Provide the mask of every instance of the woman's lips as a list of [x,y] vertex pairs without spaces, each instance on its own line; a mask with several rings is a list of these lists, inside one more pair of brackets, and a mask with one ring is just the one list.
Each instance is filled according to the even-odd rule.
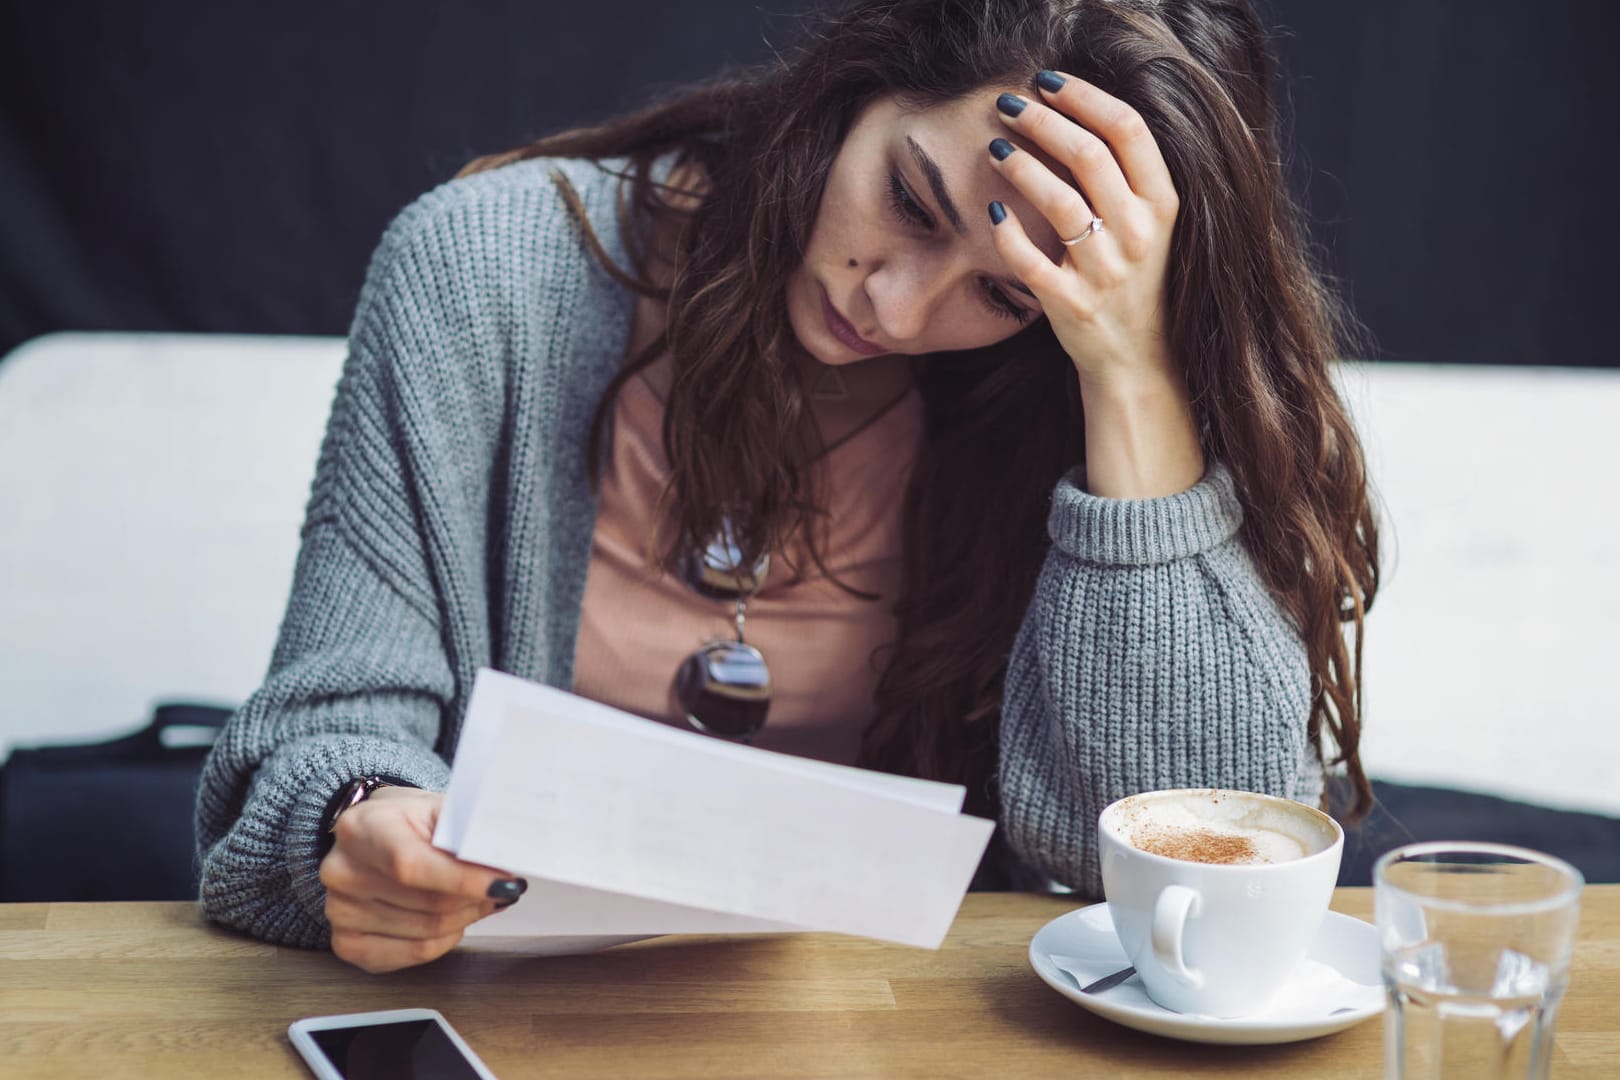
[[852,350],[863,355],[872,356],[884,353],[888,350],[861,337],[850,323],[842,317],[833,305],[828,294],[824,288],[823,293],[823,308],[824,318],[829,329],[836,338]]

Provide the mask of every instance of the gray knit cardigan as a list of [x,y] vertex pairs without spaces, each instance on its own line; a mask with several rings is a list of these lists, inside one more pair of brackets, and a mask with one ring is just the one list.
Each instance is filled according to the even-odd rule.
[[[597,509],[584,460],[590,418],[625,353],[634,300],[586,248],[550,176],[558,168],[570,179],[608,253],[624,266],[613,175],[591,162],[536,160],[452,181],[415,201],[389,227],[370,264],[311,492],[289,603],[264,683],[229,721],[206,763],[196,808],[201,906],[207,918],[272,942],[315,948],[330,943],[318,866],[318,823],[332,795],[351,779],[380,772],[432,790],[445,787],[474,673],[483,665],[567,689]],[[1052,543],[1008,666],[1000,734],[1001,819],[1013,851],[1039,870],[1088,894],[1101,894],[1094,822],[1109,801],[1143,789],[1207,785],[1250,789],[1315,802],[1322,770],[1308,742],[1309,675],[1301,641],[1263,586],[1236,535],[1242,515],[1229,475],[1217,465],[1190,491],[1154,500],[1105,500],[1085,493],[1075,472],[1055,487],[1048,524]]]

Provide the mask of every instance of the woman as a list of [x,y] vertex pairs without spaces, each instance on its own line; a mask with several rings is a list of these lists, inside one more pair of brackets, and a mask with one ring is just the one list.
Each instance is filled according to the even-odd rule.
[[1357,758],[1359,684],[1342,625],[1357,644],[1378,573],[1361,453],[1328,374],[1354,327],[1310,263],[1280,169],[1263,31],[1246,0],[867,0],[834,19],[793,56],[620,120],[481,161],[401,214],[374,256],[315,481],[289,608],[267,680],[227,727],[207,765],[197,815],[206,914],[274,942],[323,947],[372,972],[428,961],[455,946],[466,925],[521,895],[522,883],[428,844],[474,672],[489,665],[650,715],[801,753],[967,784],[970,809],[1000,820],[993,877],[1021,864],[1093,895],[1100,891],[1093,824],[1102,805],[1133,790],[1194,785],[1243,787],[1318,802],[1326,765],[1344,763],[1363,811],[1370,795]]

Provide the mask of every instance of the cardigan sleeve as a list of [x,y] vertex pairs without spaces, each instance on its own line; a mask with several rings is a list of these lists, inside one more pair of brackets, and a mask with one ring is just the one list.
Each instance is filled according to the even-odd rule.
[[1223,787],[1258,791],[1314,803],[1321,793],[1322,767],[1307,735],[1311,683],[1303,642],[1267,589],[1238,537],[1243,514],[1228,470],[1216,463],[1191,490],[1155,500],[1112,500],[1089,495],[1078,469],[1059,481],[1048,520],[1051,546],[1009,661],[1000,732],[999,787],[1004,827],[1015,853],[1050,877],[1087,895],[1102,896],[1096,837],[1097,816],[1111,801],[1140,791],[1186,787]]
[[265,681],[228,722],[204,764],[196,811],[201,908],[206,918],[269,941],[303,947],[327,947],[331,939],[319,869],[319,823],[330,798],[351,779],[379,773],[427,789],[443,789],[449,777],[444,742],[457,685],[443,621],[442,582],[431,566],[435,488],[424,477],[449,472],[472,453],[427,428],[454,426],[443,414],[456,400],[442,389],[446,372],[457,372],[469,321],[450,289],[466,289],[447,253],[444,196],[428,195],[397,217],[373,258],[351,331],[348,353],[318,460],[288,604]]
[[347,356],[316,469],[289,601],[266,679],[226,726],[204,766],[196,812],[201,907],[206,917],[276,943],[323,948],[331,938],[318,871],[318,821],[333,794],[353,778],[378,773],[434,790],[445,787],[466,700],[480,667],[493,667],[566,687],[595,514],[585,451],[592,416],[624,353],[635,297],[601,261],[628,266],[620,213],[625,161],[541,158],[450,180],[415,200],[395,218],[373,254],[351,328]]

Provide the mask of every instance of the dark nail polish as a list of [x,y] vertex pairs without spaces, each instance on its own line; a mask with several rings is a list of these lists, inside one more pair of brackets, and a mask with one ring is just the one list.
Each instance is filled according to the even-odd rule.
[[989,216],[993,226],[1001,224],[1006,217],[1006,212],[1002,203],[998,201],[992,201],[988,207]]
[[998,161],[1003,161],[1015,151],[1016,147],[1007,140],[999,137],[992,140],[989,145],[989,152]]
[[996,103],[998,110],[1009,117],[1018,117],[1027,105],[1025,100],[1016,95],[1009,93],[1003,93],[998,96]]
[[1049,70],[1041,70],[1036,77],[1037,86],[1048,92],[1056,92],[1064,86],[1065,80],[1059,75]]
[[528,884],[524,878],[496,880],[487,890],[487,895],[490,899],[515,901],[525,893]]
[[496,904],[494,910],[498,912],[506,909],[514,905],[518,901],[514,900],[506,900]]

